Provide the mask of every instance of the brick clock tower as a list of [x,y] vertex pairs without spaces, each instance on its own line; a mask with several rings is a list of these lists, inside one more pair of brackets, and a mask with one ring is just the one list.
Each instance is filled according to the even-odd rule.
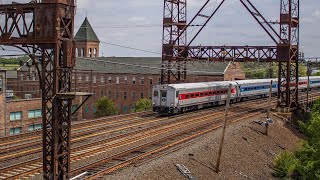
[[95,58],[99,57],[99,48],[100,42],[97,36],[89,22],[87,18],[87,16],[84,21],[78,31],[75,36],[76,44],[76,56],[79,57],[91,57]]

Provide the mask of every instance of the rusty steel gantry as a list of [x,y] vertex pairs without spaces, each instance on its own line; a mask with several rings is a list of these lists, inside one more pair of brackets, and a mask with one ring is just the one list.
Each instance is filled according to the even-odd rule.
[[71,125],[71,113],[72,100],[78,95],[82,95],[88,98],[91,94],[82,94],[71,92],[71,72],[75,65],[75,49],[74,32],[75,0],[39,0],[24,4],[14,3],[0,5],[0,45],[13,46],[27,53],[31,58],[38,71],[42,93],[42,111],[43,133],[43,179],[70,179],[70,147]]
[[[192,43],[207,24],[214,16],[226,0],[216,1],[218,0],[207,0],[190,22],[187,22],[187,0],[164,0],[163,29],[162,62],[161,83],[163,84],[184,82],[186,79],[186,62],[198,60],[221,61],[226,61],[243,62],[248,61],[271,62],[279,62],[278,100],[279,98],[278,106],[285,107],[294,107],[298,105],[298,65],[299,43],[299,0],[280,0],[280,13],[279,30],[276,30],[264,17],[252,3],[251,0],[239,0],[242,4],[259,24],[276,45],[272,46],[191,46]],[[187,31],[190,26],[198,26],[195,24],[201,20],[203,22],[193,36],[190,41],[187,41]],[[211,6],[213,1],[217,2],[217,6],[208,13],[207,8]]]

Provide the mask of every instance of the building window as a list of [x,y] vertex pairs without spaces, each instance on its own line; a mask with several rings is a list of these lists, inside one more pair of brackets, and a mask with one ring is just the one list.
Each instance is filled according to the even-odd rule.
[[145,84],[144,83],[144,78],[141,78],[141,85]]
[[89,112],[89,108],[87,104],[85,107],[85,112],[88,113]]
[[132,92],[132,99],[136,99],[136,92]]
[[80,57],[84,57],[85,56],[84,52],[85,52],[84,48],[81,49]]
[[153,83],[153,79],[151,77],[149,80],[149,84],[152,85]]
[[78,107],[78,105],[72,105],[71,110],[72,113],[74,113]]
[[136,78],[134,76],[132,79],[132,84],[134,84],[135,86],[136,82]]
[[123,112],[126,113],[127,113],[127,106],[124,106],[123,108]]
[[151,99],[152,99],[152,93],[150,92],[148,92],[148,98]]
[[28,131],[33,131],[42,129],[42,124],[31,124],[30,126],[29,124]]
[[124,83],[127,84],[128,78],[127,80],[127,76],[125,76],[124,79]]
[[145,98],[144,97],[144,93],[141,93],[141,99]]
[[97,111],[96,107],[94,105],[93,107],[93,113],[96,113]]
[[89,53],[89,57],[92,57],[92,48],[89,48],[88,55]]
[[102,91],[101,90],[100,97],[103,97],[104,96],[104,92]]
[[22,118],[22,112],[11,112],[10,115],[10,121],[15,121],[23,119]]
[[108,93],[108,97],[111,98],[112,98],[112,92],[110,90]]
[[97,48],[94,48],[94,56],[96,59],[97,55]]
[[101,76],[100,81],[102,83],[104,83],[104,78],[105,77]]
[[93,91],[93,98],[96,98],[96,93],[97,92]]
[[19,127],[16,127],[18,128],[10,128],[10,135],[14,135],[19,134],[21,133],[21,129],[23,128]]
[[89,80],[89,76],[87,74],[86,79],[87,83]]
[[112,78],[110,77],[108,77],[108,83],[111,84],[112,82]]
[[35,118],[42,117],[42,110],[40,109],[36,110],[29,110],[28,113],[28,118],[30,119]]
[[78,75],[78,81],[81,82],[82,80],[81,74],[79,77]]
[[127,92],[124,92],[124,99],[127,99]]
[[93,83],[96,83],[96,76],[93,76]]
[[120,78],[118,77],[116,77],[116,84],[119,84],[120,82]]
[[116,99],[120,98],[119,97],[119,92],[116,92]]

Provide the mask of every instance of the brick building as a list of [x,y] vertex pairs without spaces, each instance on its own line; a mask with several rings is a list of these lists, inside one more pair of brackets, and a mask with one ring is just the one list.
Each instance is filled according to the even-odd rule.
[[[107,96],[117,104],[118,113],[121,114],[129,113],[134,107],[134,103],[142,98],[151,98],[152,86],[159,84],[160,79],[161,57],[103,57],[99,58],[99,41],[87,19],[86,18],[76,36],[77,42],[78,56],[76,60],[76,66],[72,76],[72,91],[93,93],[93,97],[90,98],[73,118],[74,120],[89,119],[94,118],[94,114],[96,110],[95,105],[96,101],[103,96]],[[34,127],[39,128],[41,124],[41,120],[38,109],[41,110],[41,100],[36,98],[41,98],[38,73],[30,61],[18,69],[16,77],[9,78],[7,82],[7,88],[13,91],[14,95],[22,100],[15,100],[7,101],[0,99],[1,103],[5,102],[7,107],[6,112],[0,112],[0,124],[6,124],[6,135],[10,134],[10,130],[14,132],[26,132]],[[239,63],[232,64],[230,63],[201,61],[202,62],[191,62],[187,63],[188,75],[187,82],[220,81],[240,79],[245,79],[245,75]],[[83,99],[76,99],[73,108],[76,108]],[[18,120],[9,120],[12,114],[12,119],[16,116]],[[6,118],[2,117],[2,114],[6,114]],[[5,133],[0,131],[0,136]]]

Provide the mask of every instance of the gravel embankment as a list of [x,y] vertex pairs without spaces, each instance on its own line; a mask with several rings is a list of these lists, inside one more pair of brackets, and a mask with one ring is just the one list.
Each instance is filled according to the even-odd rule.
[[117,179],[142,179],[140,180],[153,179],[172,180],[187,179],[176,169],[175,164],[183,164],[188,168],[197,179],[253,179],[275,179],[272,174],[273,172],[273,161],[274,157],[284,150],[293,150],[303,138],[301,134],[287,125],[280,119],[274,118],[274,124],[269,126],[269,135],[266,136],[261,133],[262,128],[251,121],[261,119],[261,117],[257,117],[238,123],[229,125],[227,129],[222,159],[220,167],[221,172],[218,174],[213,171],[215,166],[220,139],[221,133],[221,129],[207,134],[194,140],[192,143],[179,150],[136,167],[131,166],[106,176],[103,178],[112,180]]

